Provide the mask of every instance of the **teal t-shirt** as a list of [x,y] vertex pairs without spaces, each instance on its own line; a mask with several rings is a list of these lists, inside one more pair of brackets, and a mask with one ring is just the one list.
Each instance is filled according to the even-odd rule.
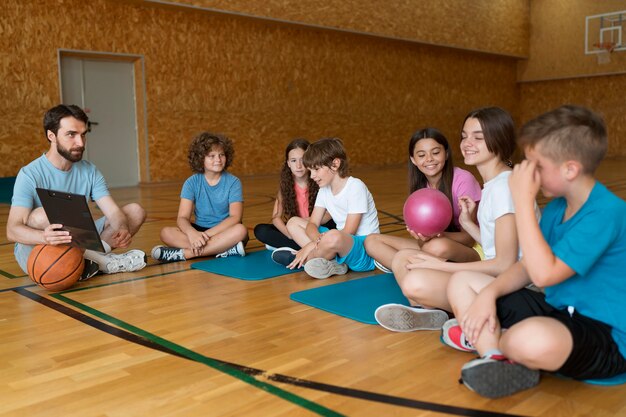
[[229,216],[229,205],[234,202],[243,202],[242,187],[240,180],[235,176],[227,172],[223,172],[218,183],[213,186],[209,185],[203,174],[197,173],[188,178],[183,185],[180,197],[190,200],[194,203],[194,209],[195,223],[200,226],[207,228],[211,228],[220,223]]
[[575,271],[574,275],[558,284],[545,288],[546,301],[555,308],[562,309],[572,306],[580,314],[607,324],[613,328],[612,335],[619,347],[621,354],[626,357],[626,267],[626,202],[612,193],[603,185],[597,182],[583,206],[569,220],[563,222],[566,206],[565,198],[558,198],[550,202],[544,209],[540,224],[543,235],[557,257]]
[[84,195],[89,199],[96,201],[102,197],[110,195],[105,179],[93,163],[84,160],[74,163],[69,171],[63,171],[55,167],[44,154],[19,170],[16,180],[12,200],[12,205],[34,209],[42,206],[35,189],[42,188]]

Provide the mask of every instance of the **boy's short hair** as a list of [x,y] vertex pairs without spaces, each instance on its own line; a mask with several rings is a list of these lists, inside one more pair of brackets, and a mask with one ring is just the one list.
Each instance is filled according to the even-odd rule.
[[343,142],[338,138],[323,138],[313,143],[312,143],[304,153],[303,162],[306,168],[318,168],[323,166],[332,167],[333,160],[337,158],[340,160],[340,165],[337,172],[341,178],[348,176],[349,171],[347,155],[343,146]]
[[543,114],[528,122],[522,127],[518,140],[520,147],[524,148],[533,148],[541,144],[541,154],[557,162],[563,162],[569,160],[576,160],[582,164],[584,173],[593,174],[607,152],[608,142],[605,123],[600,115],[582,106],[570,105],[565,105]]
[[224,167],[225,172],[232,163],[234,156],[234,149],[232,140],[224,135],[210,132],[203,132],[194,137],[189,147],[188,158],[189,164],[193,172],[198,173],[204,173],[204,158],[212,151],[214,147],[218,147],[222,149],[226,157],[226,161]]

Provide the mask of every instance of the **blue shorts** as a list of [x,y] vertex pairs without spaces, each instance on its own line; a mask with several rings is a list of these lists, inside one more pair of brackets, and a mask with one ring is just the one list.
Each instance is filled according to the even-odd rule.
[[[27,264],[29,256],[31,252],[35,245],[30,245],[18,243],[15,243],[14,250],[14,255],[17,262],[22,270],[27,274]],[[100,235],[105,227],[106,218],[102,217],[95,221],[95,225],[97,230]]]
[[357,272],[366,271],[370,271],[375,269],[374,259],[366,253],[364,246],[364,241],[367,236],[356,236],[352,235],[353,245],[349,253],[343,257],[337,256],[336,261],[341,264],[345,263],[349,268],[349,269]]

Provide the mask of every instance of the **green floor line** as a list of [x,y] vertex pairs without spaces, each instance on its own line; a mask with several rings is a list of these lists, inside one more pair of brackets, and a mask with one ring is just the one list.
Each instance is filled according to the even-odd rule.
[[[178,353],[187,358],[206,365],[225,374],[263,390],[269,393],[322,416],[328,416],[337,417],[343,415],[318,404],[268,383],[258,380],[253,376],[232,367],[226,364],[205,356],[153,334],[79,302],[66,297],[61,293],[56,293],[49,296],[64,302],[105,321],[144,338]],[[75,289],[80,290],[87,288]],[[74,292],[71,290],[66,292]]]

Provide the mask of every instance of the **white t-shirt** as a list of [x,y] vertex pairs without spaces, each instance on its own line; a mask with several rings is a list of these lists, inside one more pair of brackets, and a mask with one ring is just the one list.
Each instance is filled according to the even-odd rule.
[[356,235],[368,235],[374,233],[379,233],[379,224],[376,207],[373,198],[366,185],[359,179],[353,177],[349,177],[343,189],[337,195],[333,195],[330,186],[320,188],[316,198],[315,206],[324,208],[328,211],[335,222],[338,230],[342,230],[345,226],[346,221],[348,214],[363,214],[357,230]]
[[497,219],[504,215],[511,213],[515,213],[514,205],[508,182],[511,171],[504,171],[484,184],[480,203],[478,209],[478,220],[480,228],[481,245],[485,255],[485,259],[494,259],[496,254],[495,241],[495,223]]

